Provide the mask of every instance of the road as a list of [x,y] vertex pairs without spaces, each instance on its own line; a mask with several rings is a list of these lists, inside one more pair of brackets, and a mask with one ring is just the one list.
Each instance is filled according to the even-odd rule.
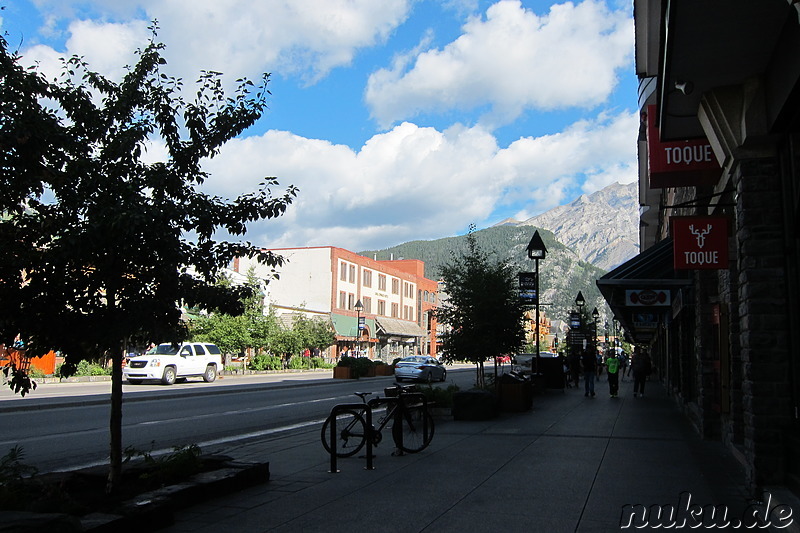
[[[254,439],[278,438],[290,431],[317,432],[334,404],[358,401],[352,394],[355,390],[380,393],[394,382],[393,377],[366,378],[358,381],[332,379],[329,370],[324,372],[228,377],[210,384],[195,380],[173,386],[155,385],[123,385],[123,446],[157,455],[171,451],[174,447],[198,444],[204,452],[224,452],[225,448]],[[22,462],[44,472],[73,469],[108,463],[110,382],[43,384],[24,398],[15,395],[6,387],[0,393],[0,457],[17,444],[25,454]],[[474,381],[474,371],[468,366],[448,369],[447,384],[456,382],[462,389],[469,388]]]

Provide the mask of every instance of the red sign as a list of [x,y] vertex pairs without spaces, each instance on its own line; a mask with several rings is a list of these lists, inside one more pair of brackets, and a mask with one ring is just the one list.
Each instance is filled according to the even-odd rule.
[[706,185],[712,185],[717,182],[721,174],[722,170],[712,150],[709,142],[706,138],[681,141],[661,142],[659,131],[655,124],[656,116],[656,105],[650,105],[647,109],[647,119],[648,125],[647,134],[650,188],[657,188]]
[[717,217],[697,216],[695,217],[673,217],[671,221],[673,242],[674,266],[675,270],[696,269],[724,269],[728,267],[728,253],[729,219],[725,217]]

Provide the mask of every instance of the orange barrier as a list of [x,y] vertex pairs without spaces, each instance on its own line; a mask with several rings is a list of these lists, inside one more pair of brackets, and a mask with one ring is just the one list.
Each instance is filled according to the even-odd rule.
[[40,357],[27,357],[25,350],[21,350],[11,347],[7,347],[4,345],[0,345],[0,367],[13,365],[18,369],[29,371],[31,367],[36,368],[46,375],[51,375],[55,372],[56,358],[55,352],[51,351]]

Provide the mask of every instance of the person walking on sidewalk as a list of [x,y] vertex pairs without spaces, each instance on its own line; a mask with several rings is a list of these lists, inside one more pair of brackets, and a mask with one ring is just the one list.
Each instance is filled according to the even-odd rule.
[[597,372],[597,363],[596,356],[587,349],[582,350],[581,360],[584,372],[585,392],[585,397],[595,397],[595,392],[594,388],[596,372]]
[[577,390],[579,385],[581,369],[581,356],[576,352],[569,355],[569,368],[572,382]]
[[618,396],[619,380],[620,360],[614,350],[612,350],[606,360],[606,364],[610,395],[611,398],[615,398]]
[[644,392],[646,380],[651,371],[651,364],[649,356],[638,347],[635,347],[631,365],[634,378],[634,398],[640,396],[644,396]]

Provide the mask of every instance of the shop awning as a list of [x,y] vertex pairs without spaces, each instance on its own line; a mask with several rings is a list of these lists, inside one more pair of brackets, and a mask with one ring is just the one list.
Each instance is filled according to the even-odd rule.
[[[355,339],[358,337],[357,320],[357,316],[350,316],[331,313],[331,319],[337,336],[348,337]],[[368,336],[371,338],[375,337],[376,328],[375,319],[369,318],[365,318],[365,324]]]
[[609,305],[614,316],[621,324],[630,340],[640,343],[648,343],[654,336],[659,323],[679,310],[681,299],[680,289],[691,285],[691,281],[688,277],[688,271],[675,271],[673,267],[673,240],[669,238],[659,242],[618,267],[596,281],[599,290]]
[[398,319],[385,317],[380,317],[376,319],[380,334],[401,337],[425,337],[425,331],[415,323]]

